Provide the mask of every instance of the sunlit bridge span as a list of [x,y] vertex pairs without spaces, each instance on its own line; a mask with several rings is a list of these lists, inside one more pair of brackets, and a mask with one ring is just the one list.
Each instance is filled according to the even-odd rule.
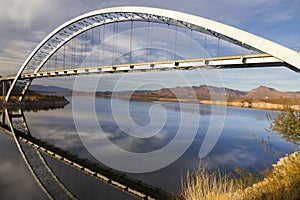
[[[129,73],[148,72],[171,70],[189,70],[260,67],[271,67],[284,66],[297,72],[300,72],[300,54],[296,51],[250,33],[218,22],[184,13],[162,9],[143,7],[115,7],[99,10],[84,14],[68,21],[56,29],[43,39],[27,58],[16,75],[11,75],[0,79],[2,86],[2,94],[7,102],[14,100],[22,101],[30,85],[34,79],[41,78],[96,74]],[[23,157],[40,185],[51,199],[75,199],[72,194],[56,177],[48,166],[40,152],[48,153],[55,158],[106,182],[123,191],[138,198],[157,198],[168,194],[156,192],[159,196],[150,196],[155,193],[155,189],[148,186],[138,187],[130,180],[125,180],[133,185],[130,186],[99,173],[82,164],[63,156],[59,150],[48,149],[47,145],[38,142],[31,137],[22,110],[16,111],[5,110],[2,114],[1,128],[13,136]],[[43,163],[42,169],[36,170],[35,164]],[[46,174],[49,180],[43,180]]]

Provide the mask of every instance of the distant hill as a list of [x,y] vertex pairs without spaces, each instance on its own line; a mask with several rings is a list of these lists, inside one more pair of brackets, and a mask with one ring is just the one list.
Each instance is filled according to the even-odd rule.
[[[120,98],[141,101],[161,101],[180,102],[195,103],[211,105],[230,106],[261,109],[268,110],[285,110],[288,108],[300,112],[300,92],[282,92],[266,86],[260,86],[249,91],[245,91],[235,90],[230,88],[210,86],[204,85],[188,87],[163,88],[158,90],[128,91],[114,92],[108,91],[102,92],[98,91],[96,92],[78,92],[70,90],[70,89],[53,86],[32,85],[29,92],[36,96],[40,94],[47,93],[66,95],[72,94],[73,95],[93,96],[111,98]],[[224,94],[226,95],[226,99],[224,98]]]
[[[272,88],[264,86],[260,86],[256,88],[249,91],[244,91],[236,90],[228,88],[217,87],[204,85],[199,85],[201,86],[185,87],[165,88],[158,90],[151,90],[137,91],[133,92],[133,96],[131,91],[117,92],[113,93],[114,97],[133,98],[159,98],[169,98],[190,99],[194,99],[194,96],[196,96],[198,100],[210,100],[213,94],[215,100],[219,99],[223,99],[223,91],[225,91],[227,101],[228,100],[245,100],[250,99],[248,100],[257,99],[278,99],[282,98],[289,99],[293,99],[300,98],[300,93],[296,92],[282,92]],[[113,94],[110,92],[96,92],[97,96],[110,96]]]
[[137,91],[133,94],[136,95],[152,95],[170,98],[176,98],[175,94],[177,94],[178,98],[193,99],[195,95],[198,99],[210,99],[212,95],[213,94],[216,99],[221,98],[223,97],[222,92],[225,91],[227,99],[232,99],[241,98],[244,94],[245,96],[246,92],[242,91],[225,88],[216,87],[212,86],[200,85],[201,86],[185,87],[178,87],[170,89],[164,89],[152,91],[145,91],[143,92]]
[[65,88],[55,86],[51,86],[37,85],[30,85],[29,90],[37,92],[41,92],[54,93],[72,93],[72,90]]
[[[282,92],[270,87],[264,86],[260,86],[256,88],[249,91],[242,91],[224,87],[219,87],[203,85],[199,85],[201,86],[166,88],[155,90],[129,91],[115,92],[113,93],[114,97],[127,98],[133,98],[144,99],[148,98],[152,100],[156,98],[166,98],[191,99],[195,99],[195,95],[198,100],[210,100],[213,94],[215,100],[219,99],[223,99],[223,91],[225,91],[227,101],[228,100],[235,100],[272,99],[300,99],[300,92]],[[54,86],[35,85],[31,85],[29,89],[34,92],[59,93],[72,93],[72,90],[65,88]],[[108,97],[112,96],[112,92],[108,91],[104,92],[96,91],[96,96],[102,97],[100,96]],[[89,93],[80,92],[85,95],[89,95]]]
[[246,94],[243,98],[248,99],[273,99],[284,98],[288,99],[295,98],[300,98],[300,94],[297,92],[282,92],[275,89],[264,86],[260,86],[257,88],[253,89]]

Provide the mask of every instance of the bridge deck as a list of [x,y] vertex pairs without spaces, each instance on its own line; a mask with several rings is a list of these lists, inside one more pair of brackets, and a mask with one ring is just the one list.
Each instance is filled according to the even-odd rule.
[[[62,69],[45,71],[41,71],[34,73],[23,73],[19,79],[32,79],[39,78],[56,77],[78,75],[90,74],[121,73],[153,71],[180,70],[188,70],[218,68],[216,69],[227,68],[257,67],[265,67],[284,66],[285,64],[284,62],[267,54],[250,54],[252,55],[228,56],[222,57],[206,58],[186,60],[176,60],[153,62],[136,63],[126,64],[119,64],[106,66],[92,67],[88,67],[82,68],[82,67],[66,69]],[[9,81],[14,79],[16,75],[11,75],[6,77],[0,78],[0,81]]]

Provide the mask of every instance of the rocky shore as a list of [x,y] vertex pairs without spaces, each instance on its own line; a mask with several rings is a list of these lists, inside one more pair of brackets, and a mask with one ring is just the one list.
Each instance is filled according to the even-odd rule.
[[6,108],[10,109],[21,108],[25,110],[45,109],[58,108],[62,108],[70,102],[62,96],[52,96],[40,95],[38,96],[26,96],[22,102],[20,102],[16,99],[12,99],[10,102],[6,102],[4,98],[5,97],[0,97],[0,109],[6,109]]

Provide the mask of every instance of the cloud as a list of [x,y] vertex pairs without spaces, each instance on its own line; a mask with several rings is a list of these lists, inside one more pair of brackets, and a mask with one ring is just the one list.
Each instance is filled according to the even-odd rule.
[[[28,0],[25,2],[21,0],[16,0],[12,1],[8,1],[8,3],[3,3],[7,5],[1,5],[1,7],[4,11],[4,15],[8,16],[7,20],[15,23],[20,26],[25,27],[30,27],[31,25],[32,20],[36,17],[42,14],[44,10],[48,7],[47,2],[46,0]],[[6,9],[9,7],[11,9]]]

